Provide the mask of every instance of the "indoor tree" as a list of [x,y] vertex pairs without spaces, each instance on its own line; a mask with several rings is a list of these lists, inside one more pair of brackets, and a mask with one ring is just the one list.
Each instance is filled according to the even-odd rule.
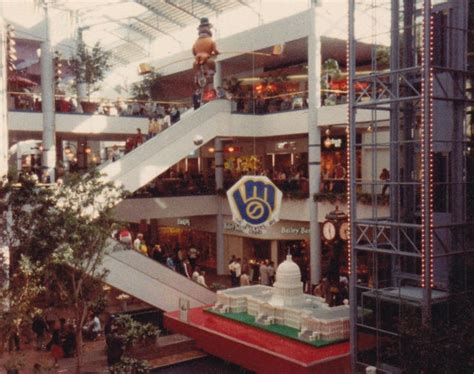
[[8,218],[8,241],[12,257],[12,267],[19,253],[29,258],[32,263],[41,267],[41,272],[36,277],[46,287],[42,297],[52,305],[59,305],[69,308],[73,312],[76,322],[76,336],[77,358],[76,373],[80,373],[82,366],[82,349],[83,343],[82,330],[92,303],[101,295],[103,282],[107,273],[102,264],[103,258],[111,248],[107,242],[111,234],[113,221],[112,209],[124,196],[124,192],[110,183],[104,183],[98,173],[91,172],[83,176],[71,175],[61,187],[48,188],[40,187],[34,181],[26,180],[19,188],[8,184],[4,187],[5,205]]
[[143,76],[142,81],[136,82],[131,85],[130,92],[133,98],[137,100],[158,100],[160,94],[162,90],[162,87],[160,81],[161,75],[155,70],[151,68],[151,71]]
[[90,103],[92,93],[100,89],[99,83],[105,79],[105,75],[111,67],[110,62],[111,52],[103,49],[99,41],[91,49],[87,47],[85,43],[82,41],[78,43],[76,53],[69,61],[69,65],[77,84],[86,84],[86,89],[88,100]]

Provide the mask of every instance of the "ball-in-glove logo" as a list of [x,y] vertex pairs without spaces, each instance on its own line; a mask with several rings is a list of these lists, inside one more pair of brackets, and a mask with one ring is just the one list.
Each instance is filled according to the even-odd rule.
[[245,176],[238,182],[227,192],[234,220],[243,228],[250,226],[258,230],[270,225],[277,221],[281,202],[282,193],[267,177],[259,176]]

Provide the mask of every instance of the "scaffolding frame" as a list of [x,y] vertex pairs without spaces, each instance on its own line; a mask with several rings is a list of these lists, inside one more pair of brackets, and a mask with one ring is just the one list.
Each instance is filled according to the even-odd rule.
[[[468,68],[468,38],[472,38],[469,32],[467,0],[378,0],[364,1],[349,0],[348,80],[349,94],[348,117],[348,208],[350,231],[348,262],[350,266],[351,337],[351,372],[357,372],[362,365],[372,365],[382,372],[396,372],[397,362],[388,360],[384,348],[385,340],[395,339],[400,349],[400,331],[385,320],[393,307],[400,321],[404,302],[418,306],[424,324],[432,324],[434,307],[447,302],[451,296],[474,289],[468,273],[473,261],[474,245],[472,216],[468,212],[469,194],[474,185],[467,159],[473,156],[472,152],[473,74]],[[357,75],[355,14],[362,5],[373,12],[373,23],[377,22],[377,11],[390,12],[388,67],[381,65],[378,50],[387,48],[377,42],[377,26],[372,26],[372,54],[369,74]],[[370,193],[373,205],[370,217],[359,217],[356,207],[356,193],[360,190]],[[363,135],[360,143],[356,143],[356,126],[358,113],[369,110],[371,114],[370,132]],[[357,152],[370,153],[370,177],[360,178],[356,174]],[[379,191],[386,184],[389,191],[389,215],[380,215],[384,200]],[[374,336],[374,349],[365,349],[358,344],[364,334]],[[378,119],[381,111],[390,113],[388,132]],[[379,180],[380,165],[390,170],[390,182]],[[364,262],[368,269],[367,279],[358,279],[359,262]],[[383,148],[388,149],[388,160],[380,156]],[[453,277],[453,269],[460,273]]]

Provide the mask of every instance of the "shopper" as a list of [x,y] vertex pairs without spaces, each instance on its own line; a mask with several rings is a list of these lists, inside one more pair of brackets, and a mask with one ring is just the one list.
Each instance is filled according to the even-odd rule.
[[36,348],[37,350],[41,350],[45,349],[44,342],[45,338],[45,334],[48,330],[48,326],[44,319],[44,318],[41,312],[37,312],[33,319],[32,328],[33,331],[36,335]]
[[192,275],[192,280],[196,282],[197,282],[200,274],[199,270],[200,272],[199,266],[196,266],[196,267]]
[[388,188],[389,188],[389,184],[388,183],[390,179],[390,174],[388,170],[389,169],[383,168],[379,177],[384,183],[381,194],[381,196],[385,196],[385,194]]
[[193,244],[192,244],[188,252],[189,261],[192,268],[193,269],[195,269],[198,255],[199,255],[199,252]]
[[205,280],[205,271],[201,271],[197,279],[197,283],[207,288],[208,288],[208,287]]
[[63,341],[62,346],[64,354],[64,357],[69,358],[74,357],[74,356],[76,349],[76,335],[74,327],[71,323],[66,326],[66,332]]
[[176,267],[175,263],[171,254],[168,254],[167,258],[166,259],[166,266],[170,269],[174,271],[176,271]]
[[231,287],[235,287],[238,285],[236,277],[236,273],[235,266],[237,260],[235,256],[233,254],[231,260],[229,263],[228,268],[230,273],[231,281]]
[[145,142],[145,138],[140,128],[138,128],[136,129],[137,133],[135,134],[134,141],[134,147],[138,147],[139,146]]
[[138,233],[136,238],[133,243],[133,247],[136,251],[141,252],[141,247],[143,240],[143,235],[142,233]]
[[164,254],[160,244],[155,244],[154,249],[153,247],[153,252],[152,256],[154,260],[160,263],[164,263],[165,259],[164,258]]
[[248,273],[242,273],[241,277],[240,278],[240,286],[246,286],[250,285],[250,280],[248,275],[246,274]]

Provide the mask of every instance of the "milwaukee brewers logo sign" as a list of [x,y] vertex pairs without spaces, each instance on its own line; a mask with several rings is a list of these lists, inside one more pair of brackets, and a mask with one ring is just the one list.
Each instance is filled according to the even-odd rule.
[[266,176],[244,176],[228,190],[227,194],[233,217],[234,222],[238,224],[242,230],[248,233],[259,233],[263,232],[264,228],[270,226],[279,220],[279,216],[282,198],[282,193]]

